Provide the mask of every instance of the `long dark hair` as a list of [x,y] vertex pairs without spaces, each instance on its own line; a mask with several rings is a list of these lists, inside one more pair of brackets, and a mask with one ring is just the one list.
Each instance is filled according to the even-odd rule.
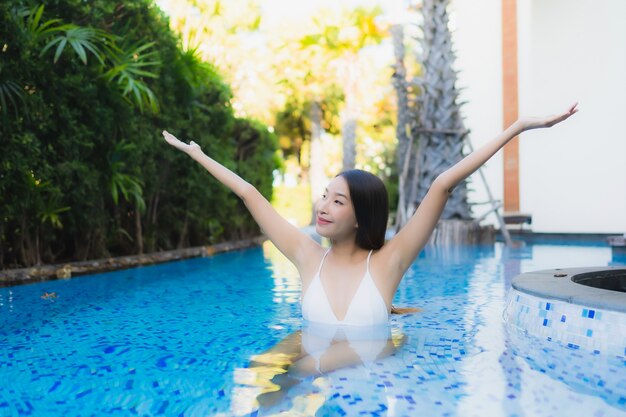
[[385,186],[381,179],[370,173],[362,170],[353,169],[342,172],[336,176],[342,176],[346,181],[348,185],[351,200],[354,208],[357,224],[356,244],[360,247],[367,250],[376,250],[381,248],[385,241],[385,236],[389,212],[388,194]]
[[[356,244],[360,247],[367,250],[376,250],[381,248],[385,242],[385,236],[389,212],[388,194],[384,183],[377,176],[362,170],[355,169],[345,171],[337,175],[343,177],[348,185],[351,200],[353,205],[358,226],[356,238]],[[391,314],[408,314],[422,311],[418,308],[401,308],[391,305]]]

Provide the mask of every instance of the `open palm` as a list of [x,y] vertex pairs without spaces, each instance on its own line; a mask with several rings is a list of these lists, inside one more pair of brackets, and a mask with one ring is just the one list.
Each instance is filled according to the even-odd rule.
[[167,143],[184,152],[189,153],[195,150],[200,150],[200,146],[196,143],[192,141],[188,144],[181,141],[170,133],[164,130],[162,133]]
[[568,110],[560,114],[545,117],[537,118],[525,117],[527,118],[520,118],[519,121],[523,130],[527,130],[539,128],[548,128],[553,126],[567,119],[578,111],[578,103],[574,103],[574,104],[570,106]]

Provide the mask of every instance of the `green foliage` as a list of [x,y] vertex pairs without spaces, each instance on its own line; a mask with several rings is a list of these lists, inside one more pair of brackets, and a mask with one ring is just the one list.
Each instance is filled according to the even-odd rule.
[[35,42],[39,41],[58,31],[58,26],[62,21],[59,19],[53,19],[42,22],[41,20],[44,10],[44,5],[40,5],[31,9],[25,6],[15,7],[12,11],[12,18],[21,28],[24,33],[32,37]]
[[16,118],[19,117],[19,108],[25,106],[24,94],[18,84],[12,80],[2,80],[0,83],[0,109],[5,120],[5,123],[8,115],[9,104],[13,108],[14,114]]
[[[98,45],[99,41],[108,37],[106,33],[101,30],[73,25],[69,24],[51,28],[47,32],[51,34],[62,32],[62,34],[56,36],[49,41],[40,52],[40,55],[44,55],[47,51],[56,46],[53,62],[56,64],[65,48],[69,44],[74,51],[79,57],[83,64],[87,64],[87,52],[90,52],[101,64],[105,63]],[[43,26],[58,19],[46,22]]]
[[[278,144],[285,157],[292,156],[300,157],[303,144],[311,138],[311,110],[313,104],[310,97],[303,96],[297,88],[291,87],[292,93],[286,101],[283,108],[276,113],[275,127],[276,133],[279,139]],[[339,134],[341,121],[339,117],[339,107],[344,98],[343,91],[335,85],[331,85],[323,89],[322,99],[318,102],[321,112],[321,126],[325,132],[334,135]]]
[[[236,119],[233,130],[233,135],[235,147],[235,153],[236,171],[258,189],[264,197],[271,201],[273,188],[273,172],[280,167],[282,162],[277,153],[278,143],[276,136],[268,131],[267,127],[260,122],[244,119]],[[233,218],[237,223],[238,227],[235,231],[238,235],[230,235],[231,238],[241,237],[252,234],[257,230],[257,226],[248,214],[243,202],[239,201],[236,209],[233,213]]]
[[275,138],[259,123],[236,119],[230,106],[231,90],[210,64],[200,61],[193,50],[182,51],[163,14],[148,0],[115,3],[107,1],[54,0],[41,5],[25,1],[0,5],[0,103],[3,120],[0,129],[0,266],[5,267],[28,266],[42,262],[55,262],[112,256],[206,244],[228,238],[248,236],[259,233],[237,198],[190,160],[164,143],[159,132],[165,128],[188,140],[193,139],[210,155],[232,169],[241,169],[241,175],[270,196],[273,170],[277,167]]
[[155,42],[143,43],[138,43],[125,49],[120,48],[113,45],[109,50],[109,58],[113,64],[103,75],[105,79],[118,85],[122,92],[122,96],[139,107],[140,111],[143,111],[145,102],[155,114],[158,110],[158,102],[155,95],[142,78],[157,78],[157,73],[148,70],[153,70],[162,64],[157,58],[158,52],[155,50],[150,50],[155,44]]
[[145,203],[143,197],[143,182],[137,176],[126,173],[127,164],[124,157],[136,148],[134,144],[123,141],[116,144],[109,158],[110,178],[109,184],[112,198],[115,205],[119,205],[119,194],[121,193],[126,201],[132,201],[137,209],[141,212],[145,211]]

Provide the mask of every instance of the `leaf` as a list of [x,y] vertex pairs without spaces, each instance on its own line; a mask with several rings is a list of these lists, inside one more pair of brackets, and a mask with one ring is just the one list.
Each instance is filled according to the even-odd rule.
[[321,35],[315,34],[313,35],[307,35],[300,40],[300,44],[302,48],[310,47],[311,46],[318,45],[320,38],[321,40]]
[[223,7],[221,1],[217,0],[215,3],[212,13],[213,16],[221,16],[223,13]]
[[[62,229],[63,227],[59,214],[70,210],[70,207],[66,206],[67,207],[54,208],[46,207],[43,212],[38,215],[42,224],[49,223],[54,227],[58,229]],[[53,201],[53,205],[54,203],[57,201]]]
[[66,46],[69,43],[72,49],[78,56],[81,61],[86,65],[88,60],[87,51],[97,59],[102,64],[104,64],[104,54],[97,45],[99,43],[107,43],[112,37],[102,30],[86,27],[82,27],[71,24],[67,24],[54,28],[54,32],[59,32],[63,33],[55,37],[47,43],[40,53],[40,57],[55,45],[57,46],[53,60],[54,64],[58,61]]
[[124,172],[126,165],[124,159],[127,158],[129,153],[136,148],[134,144],[126,141],[122,141],[117,143],[108,158],[111,175],[109,179],[111,195],[115,205],[119,204],[120,192],[126,201],[134,203],[139,211],[145,211],[145,202],[143,199],[143,182],[137,177],[131,174]]
[[62,53],[65,46],[67,42],[67,40],[63,38],[61,38],[56,50],[53,60],[54,63],[56,63],[60,57],[61,53]]
[[252,23],[249,28],[250,31],[255,31],[259,30],[261,24],[262,18],[263,17],[259,14]]
[[115,233],[119,233],[121,234],[128,239],[129,239],[129,241],[133,242],[134,240],[126,230],[120,227],[121,228],[116,229]]
[[116,206],[118,203],[118,199],[119,195],[118,194],[117,183],[116,183],[114,178],[112,178],[111,183],[111,193],[113,200]]
[[47,37],[53,33],[59,30],[61,21],[60,19],[53,19],[42,22],[42,20],[44,9],[44,5],[40,5],[32,8],[33,9],[23,8],[17,8],[13,10],[13,19],[18,22],[31,37],[37,42]]
[[40,56],[42,56],[51,48],[56,44],[62,41],[62,38],[56,38],[49,42],[48,42],[40,52]]
[[157,99],[152,91],[142,78],[156,78],[157,74],[149,70],[160,66],[161,62],[154,58],[158,55],[156,50],[148,51],[155,45],[154,41],[143,44],[136,44],[126,49],[118,48],[111,50],[111,54],[108,58],[115,64],[102,75],[107,81],[116,83],[122,91],[122,95],[128,102],[137,106],[142,113],[145,106],[149,107],[152,112],[157,113],[159,108]]
[[70,44],[74,50],[78,55],[82,62],[85,64],[87,63],[87,58],[85,50],[83,47],[80,43],[80,42],[75,39],[69,39]]
[[22,103],[20,104],[25,107],[25,95],[23,91],[15,81],[9,80],[0,83],[0,105],[3,116],[6,117],[8,110],[8,101],[14,109],[16,119],[19,116],[19,108],[18,101]]
[[62,22],[61,19],[52,19],[43,23],[37,30],[37,40],[44,38],[49,35],[59,31],[61,27],[57,26],[52,26]]
[[29,22],[28,27],[31,31],[32,33],[36,33],[38,25],[44,10],[44,5],[40,5],[37,9],[33,9],[33,11],[29,17]]

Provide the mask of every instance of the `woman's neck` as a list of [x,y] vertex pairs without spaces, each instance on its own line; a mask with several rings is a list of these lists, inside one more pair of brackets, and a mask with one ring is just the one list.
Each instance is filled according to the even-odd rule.
[[339,259],[344,259],[350,262],[357,260],[357,261],[363,259],[364,253],[368,253],[368,251],[362,248],[361,248],[352,241],[331,241],[331,252],[333,256]]

